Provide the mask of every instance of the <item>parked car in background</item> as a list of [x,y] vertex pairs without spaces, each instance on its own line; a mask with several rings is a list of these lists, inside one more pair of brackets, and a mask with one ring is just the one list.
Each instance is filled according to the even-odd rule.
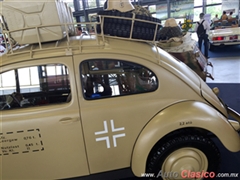
[[209,50],[211,51],[220,46],[231,45],[239,45],[240,43],[240,26],[239,28],[237,23],[236,25],[225,26],[221,26],[215,27],[215,29],[209,31]]

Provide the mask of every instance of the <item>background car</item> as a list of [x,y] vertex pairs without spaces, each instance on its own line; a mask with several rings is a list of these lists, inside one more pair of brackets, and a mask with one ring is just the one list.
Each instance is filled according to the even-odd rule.
[[210,30],[209,33],[209,50],[211,51],[218,47],[218,46],[233,45],[239,45],[240,43],[240,27],[227,27],[222,29],[218,29]]

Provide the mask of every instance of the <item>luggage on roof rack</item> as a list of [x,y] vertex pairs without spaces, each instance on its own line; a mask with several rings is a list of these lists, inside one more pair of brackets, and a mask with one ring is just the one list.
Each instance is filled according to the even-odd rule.
[[[6,43],[7,55],[15,55],[19,53],[29,53],[31,57],[34,52],[43,51],[49,49],[54,49],[59,48],[57,43],[67,43],[61,47],[68,55],[72,53],[72,49],[76,48],[80,50],[82,49],[82,43],[75,44],[74,48],[71,42],[75,40],[80,41],[85,38],[85,35],[77,35],[75,30],[75,26],[83,27],[81,26],[91,27],[94,33],[91,33],[89,39],[95,39],[97,47],[105,44],[105,37],[109,37],[113,38],[150,43],[155,45],[159,38],[159,30],[161,26],[161,20],[151,17],[150,13],[145,14],[145,10],[138,6],[134,11],[124,12],[113,10],[100,11],[97,15],[93,15],[97,22],[81,22],[79,23],[73,22],[73,17],[70,8],[64,3],[59,0],[45,0],[41,2],[33,0],[29,0],[28,3],[23,3],[19,0],[6,0],[0,3],[0,12],[4,12],[0,16],[3,21],[2,25],[4,38],[8,38],[10,40]],[[44,48],[41,43],[56,41],[52,47]],[[31,45],[31,48],[23,50],[26,45]],[[21,48],[21,52],[16,50]],[[76,37],[69,37],[76,35]]]
[[[112,11],[113,10],[109,10],[105,11],[99,11],[98,13],[99,17],[97,17],[97,21],[102,23],[97,26],[97,32],[102,34],[102,30],[105,35],[107,35],[121,37],[126,38],[141,39],[143,40],[156,41],[158,40],[160,35],[159,31],[161,27],[161,20],[158,19],[153,17],[134,13],[129,11],[130,12],[121,12],[116,10]],[[100,26],[103,25],[102,27]]]
[[68,23],[73,23],[73,19],[70,10],[66,5],[66,4],[59,0],[48,0],[42,1],[28,0],[27,4],[19,0],[6,0],[2,2],[2,14],[5,22],[8,29],[9,35],[11,37],[20,44],[31,44],[35,43],[59,40],[65,37],[67,33],[74,34],[75,30],[73,24]]

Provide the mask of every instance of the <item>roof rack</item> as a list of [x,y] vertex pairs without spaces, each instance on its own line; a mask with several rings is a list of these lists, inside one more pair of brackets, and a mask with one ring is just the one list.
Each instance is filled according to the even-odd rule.
[[[45,51],[47,50],[60,48],[65,50],[67,56],[72,54],[72,50],[76,49],[82,51],[82,48],[87,46],[82,44],[82,41],[86,35],[81,35],[79,39],[79,45],[71,45],[71,37],[76,35],[69,34],[69,24],[75,27],[84,25],[93,27],[95,34],[89,34],[90,38],[95,40],[96,42],[95,46],[105,46],[106,41],[106,37],[109,37],[117,39],[122,39],[126,40],[150,43],[156,46],[157,42],[157,37],[159,28],[161,24],[157,22],[154,22],[142,19],[137,19],[135,14],[131,17],[110,16],[106,15],[95,15],[99,22],[92,22],[70,23],[66,23],[46,25],[37,26],[25,28],[14,30],[8,30],[7,23],[0,23],[1,25],[3,36],[5,40],[5,44],[7,52],[6,53],[7,56],[15,55],[25,53],[29,53],[30,58],[32,58],[35,52],[41,51]],[[44,48],[43,45],[46,41],[44,42],[41,40],[42,36],[39,30],[49,27],[58,27],[63,27],[63,31],[65,31],[64,38],[55,40],[55,45],[50,48]],[[113,19],[122,21],[124,20],[129,22],[127,26],[128,29],[127,36],[114,36],[113,34],[105,32],[106,28],[105,27],[110,19]],[[29,30],[34,30],[37,41],[36,43],[28,44],[20,44],[14,40],[13,35],[15,33],[21,33],[26,32]],[[153,33],[151,33],[151,38],[146,39],[139,37],[134,37],[134,32],[139,27],[135,25],[138,23],[144,23],[150,25]],[[65,42],[65,45],[58,46],[59,42]],[[27,46],[31,46],[25,52],[24,47]],[[119,24],[119,26],[126,26],[126,25]],[[3,20],[5,18],[1,15],[0,15]],[[22,49],[21,51],[17,51],[18,49]]]

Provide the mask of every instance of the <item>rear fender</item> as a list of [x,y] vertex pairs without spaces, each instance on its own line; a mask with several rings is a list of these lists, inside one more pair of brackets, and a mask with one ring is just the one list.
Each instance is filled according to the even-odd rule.
[[229,151],[236,152],[240,150],[240,138],[237,132],[227,120],[225,117],[212,107],[208,105],[201,102],[187,101],[175,104],[165,109],[155,116],[145,127],[142,131],[137,140],[133,151],[132,160],[132,165],[131,163],[133,173],[137,176],[141,176],[141,174],[145,172],[146,164],[148,156],[151,150],[158,141],[162,138],[169,133],[179,129],[186,128],[199,128],[207,130],[215,134],[222,143]]

